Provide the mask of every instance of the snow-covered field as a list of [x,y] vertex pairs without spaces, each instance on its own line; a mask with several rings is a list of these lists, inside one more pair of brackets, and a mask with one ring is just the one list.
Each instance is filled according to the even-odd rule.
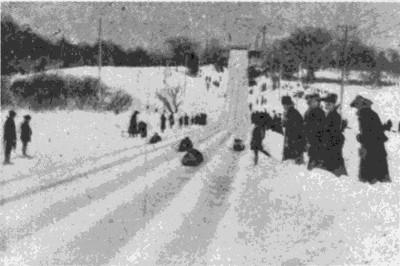
[[[32,113],[33,140],[28,149],[33,156],[30,160],[20,158],[21,143],[12,158],[15,164],[1,167],[1,196],[3,200],[0,209],[0,261],[6,265],[133,265],[341,265],[345,264],[396,265],[400,263],[399,249],[400,133],[394,132],[386,133],[390,140],[386,144],[391,182],[371,185],[358,182],[358,143],[354,140],[359,128],[354,109],[347,106],[358,93],[374,101],[373,109],[377,111],[383,121],[391,117],[396,129],[400,118],[400,88],[396,86],[373,90],[356,86],[346,86],[343,115],[350,122],[345,134],[344,155],[349,176],[340,178],[321,170],[308,171],[305,166],[281,161],[283,137],[269,130],[263,143],[274,158],[260,155],[258,167],[253,167],[253,152],[234,153],[230,148],[234,137],[220,115],[225,99],[228,73],[215,73],[211,67],[205,67],[199,78],[186,78],[187,91],[182,112],[206,111],[214,119],[207,127],[190,126],[181,130],[169,129],[162,135],[164,141],[155,145],[144,145],[145,139],[128,139],[121,131],[126,131],[131,113],[113,114],[82,111],[60,111],[49,113]],[[152,111],[161,105],[149,89],[163,88],[164,69],[104,68],[102,80],[111,87],[125,89],[141,102],[139,119],[150,123],[149,137],[159,126],[158,116]],[[248,99],[257,109],[282,112],[279,95],[291,94],[298,90],[295,82],[286,84],[294,86],[294,90],[271,91],[269,79],[260,78],[257,88],[264,82],[268,85],[267,91],[259,95],[258,88]],[[205,154],[205,162],[198,168],[191,169],[180,166],[181,154],[175,151],[177,140],[187,135],[193,136],[195,147]],[[184,83],[183,69],[173,70],[169,80],[170,84]],[[338,91],[340,86],[334,84],[313,84],[311,90]],[[64,70],[73,75],[96,75],[97,68]],[[205,81],[206,74],[212,76],[212,80],[222,80],[219,88],[212,85],[207,92]],[[257,106],[254,99],[263,95],[269,100],[266,106]],[[303,99],[297,99],[297,107],[303,114],[307,106]],[[17,110],[17,126],[28,110]],[[1,111],[2,124],[8,113]],[[245,140],[248,148],[251,128]],[[144,109],[148,102],[151,106],[150,111]]]

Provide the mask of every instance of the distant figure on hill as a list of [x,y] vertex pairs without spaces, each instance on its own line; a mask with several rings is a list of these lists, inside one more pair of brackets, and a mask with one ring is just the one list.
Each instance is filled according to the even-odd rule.
[[376,183],[377,181],[384,182],[390,182],[387,159],[387,153],[385,149],[385,143],[388,139],[384,133],[385,129],[377,113],[370,108],[373,102],[359,95],[353,100],[350,106],[357,109],[357,114],[359,121],[360,132],[357,136],[357,140],[361,145],[359,152],[360,157],[359,176],[360,181],[372,184]]
[[280,87],[280,79],[279,74],[275,73],[273,73],[271,79],[272,77],[273,86],[273,90],[274,90]]
[[142,138],[146,138],[147,136],[147,124],[145,122],[141,121],[138,124],[138,132],[141,136]]
[[189,125],[189,118],[187,114],[185,114],[184,119],[184,125],[187,126]]
[[298,110],[294,108],[294,104],[290,96],[283,96],[281,101],[284,108],[284,114],[282,124],[285,129],[284,140],[283,160],[295,160],[296,164],[302,164],[304,161],[303,154],[305,147],[305,138],[303,134],[303,119],[301,115]]
[[137,123],[137,116],[139,113],[138,111],[134,111],[134,112],[131,117],[130,122],[129,128],[128,131],[130,137],[134,137],[138,132]]
[[325,129],[325,114],[320,105],[320,99],[319,94],[315,94],[307,95],[306,99],[309,106],[309,109],[306,111],[304,119],[304,133],[306,140],[306,145],[308,152],[309,160],[308,165],[308,169],[311,170],[316,167],[321,166],[323,162],[323,133]]
[[347,175],[347,171],[345,167],[344,159],[342,153],[345,138],[343,134],[342,119],[337,110],[337,94],[328,94],[328,96],[320,100],[325,101],[325,109],[327,110],[327,114],[325,124],[325,129],[323,135],[324,149],[323,156],[324,158],[322,164],[323,168],[331,172],[337,176]]
[[183,117],[180,117],[179,120],[179,127],[181,128],[183,125]]
[[270,157],[270,155],[263,147],[263,146],[262,142],[265,136],[265,127],[261,125],[257,124],[254,127],[252,134],[252,137],[250,145],[251,150],[255,151],[254,152],[255,157],[254,158],[254,165],[257,165],[258,161],[258,152],[260,151],[266,155],[266,156]]
[[30,126],[29,123],[31,119],[31,116],[29,115],[25,115],[24,117],[24,121],[25,122],[21,123],[20,129],[21,127],[21,133],[20,137],[22,144],[22,153],[24,157],[30,157],[26,154],[28,142],[30,142],[31,141],[32,131]]
[[160,120],[161,120],[161,132],[163,133],[166,128],[166,120],[165,113],[162,113]]
[[172,112],[169,117],[170,128],[172,129],[174,125],[174,117]]
[[5,159],[4,164],[12,164],[10,160],[11,152],[12,149],[16,150],[16,129],[14,119],[16,116],[16,112],[13,110],[9,110],[9,115],[4,125],[3,138],[4,147],[5,151]]

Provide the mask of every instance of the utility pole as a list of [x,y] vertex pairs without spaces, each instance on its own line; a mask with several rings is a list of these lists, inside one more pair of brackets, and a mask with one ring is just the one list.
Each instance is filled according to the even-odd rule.
[[102,42],[101,38],[102,32],[102,14],[100,14],[99,21],[99,32],[98,30],[99,38],[98,36],[99,42],[99,63],[98,67],[99,75],[99,85],[101,82],[101,74],[102,58]]
[[343,42],[342,51],[342,68],[341,83],[340,102],[340,114],[342,114],[343,105],[344,85],[345,81],[344,81],[347,69],[347,47],[349,40],[349,33],[357,28],[356,26],[344,25],[339,25],[337,28],[343,32],[343,38],[341,41]]

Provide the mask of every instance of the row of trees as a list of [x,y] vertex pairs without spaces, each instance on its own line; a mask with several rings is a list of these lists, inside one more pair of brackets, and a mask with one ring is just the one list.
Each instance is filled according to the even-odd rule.
[[[42,71],[48,68],[83,66],[83,65],[92,66],[98,65],[99,55],[99,43],[91,44],[85,43],[73,44],[63,37],[55,43],[37,34],[28,26],[21,26],[17,24],[11,16],[2,16],[1,23],[1,70],[2,74],[22,73]],[[122,47],[110,41],[102,41],[102,65],[107,66],[150,66],[169,65],[178,66],[187,65],[190,70],[190,74],[196,75],[200,63],[215,64],[218,69],[222,69],[227,63],[227,51],[219,45],[218,41],[212,40],[211,46],[208,46],[204,52],[200,54],[200,45],[185,37],[175,37],[167,40],[166,43],[170,50],[169,54],[163,54],[159,52],[151,52],[141,47],[126,50]]]
[[[282,70],[283,78],[291,78],[301,67],[308,70],[307,80],[311,81],[315,79],[315,71],[322,68],[341,68],[345,65],[347,70],[361,70],[375,72],[375,76],[379,77],[382,71],[400,72],[400,57],[398,52],[394,50],[383,52],[366,45],[355,36],[346,40],[335,38],[333,32],[321,28],[308,27],[298,29],[285,39],[277,40],[262,53],[262,70],[269,72],[276,72]],[[76,45],[63,38],[55,43],[35,33],[28,26],[20,26],[9,16],[2,16],[1,25],[1,50],[1,70],[2,74],[22,73],[34,71],[41,71],[48,68],[81,66],[85,65],[92,66],[98,65],[99,44],[80,43]],[[214,64],[218,71],[222,71],[228,62],[228,49],[219,44],[218,40],[212,38],[202,50],[199,44],[186,37],[175,37],[167,40],[165,44],[169,47],[169,53],[165,54],[148,51],[140,47],[126,50],[122,47],[110,41],[102,41],[102,64],[114,66],[149,66],[170,65],[177,66],[188,65],[191,75],[196,75],[199,65]],[[346,49],[342,49],[346,41]]]
[[336,68],[341,69],[345,66],[347,70],[358,70],[375,72],[377,77],[383,71],[391,72],[400,74],[400,59],[399,52],[391,49],[386,52],[381,51],[377,51],[374,47],[363,44],[361,40],[355,36],[348,38],[347,34],[345,39],[341,39],[335,38],[333,33],[325,29],[312,27],[306,27],[295,31],[288,37],[282,40],[278,40],[270,47],[266,51],[262,51],[263,61],[263,69],[270,72],[282,71],[284,78],[291,78],[293,74],[299,71],[300,66],[307,70],[307,80],[312,81],[315,79],[315,71],[322,68]]

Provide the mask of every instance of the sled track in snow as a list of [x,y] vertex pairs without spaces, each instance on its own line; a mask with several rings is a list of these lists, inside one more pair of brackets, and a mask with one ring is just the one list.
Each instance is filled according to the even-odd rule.
[[[197,167],[193,168],[189,167],[180,167],[172,169],[168,172],[160,171],[153,176],[148,176],[148,179],[153,179],[157,181],[134,196],[134,200],[126,202],[121,205],[113,201],[113,205],[118,205],[117,209],[113,211],[107,209],[108,214],[100,220],[107,221],[110,219],[117,220],[119,216],[123,217],[127,212],[135,215],[129,218],[134,220],[133,223],[125,224],[126,228],[116,228],[112,230],[114,236],[115,232],[123,234],[127,240],[133,238],[136,232],[144,228],[151,219],[164,208],[169,205],[171,200],[180,193],[182,189],[198,171],[202,171],[207,164],[212,156],[230,137],[233,134],[229,132],[222,132],[219,134],[215,134],[214,139],[209,142],[202,150],[207,150],[204,163]],[[46,226],[50,226],[55,223],[68,219],[69,214],[74,213],[83,209],[89,208],[97,202],[103,200],[105,196],[116,194],[115,191],[124,191],[126,187],[132,187],[132,185],[142,182],[143,178],[147,179],[147,175],[143,177],[136,177],[132,180],[129,176],[119,176],[117,175],[108,181],[95,184],[82,192],[74,192],[65,200],[61,198],[49,196],[50,201],[54,201],[54,203],[49,202],[37,203],[36,205],[43,209],[35,215],[35,211],[29,216],[24,215],[18,224],[11,226],[3,232],[5,238],[4,247],[15,244],[15,241],[20,241],[24,238],[36,233],[40,229]],[[97,226],[107,225],[102,234],[105,239],[108,231],[110,233],[108,222],[104,224],[100,222]],[[81,252],[85,253],[87,252],[91,253],[93,249],[85,250],[92,245],[83,245]],[[93,234],[88,231],[84,238],[79,240],[84,242],[90,241],[91,237],[87,238],[87,234]],[[147,208],[142,210],[141,203],[147,200]],[[173,157],[175,162],[179,159],[175,153],[168,157]],[[81,261],[77,265],[84,265],[89,262]],[[121,245],[124,243],[117,240],[116,245]],[[170,160],[162,164],[167,166]],[[105,257],[112,256],[111,254],[104,254]],[[11,237],[13,239],[10,243],[8,240]],[[57,193],[55,190],[49,193]],[[126,197],[121,195],[120,199]],[[157,161],[152,164],[157,165]],[[140,168],[145,168],[145,166],[140,166]]]
[[[116,156],[122,153],[138,149],[137,154],[127,157],[120,159],[114,160],[99,167],[94,167],[88,170],[62,179],[62,180],[48,184],[36,187],[19,194],[1,199],[0,206],[4,205],[8,203],[52,188],[65,184],[67,184],[81,178],[87,177],[90,175],[98,173],[119,165],[123,164],[136,159],[141,156],[145,156],[143,153],[146,153],[146,156],[152,153],[165,148],[169,148],[173,149],[180,141],[180,140],[175,140],[165,143],[155,148],[148,150],[148,146],[142,147],[132,147],[119,150],[96,158],[95,160],[101,159],[103,158]],[[217,125],[211,129],[209,133],[204,137],[196,141],[198,145],[206,141],[215,135],[222,131],[222,129],[220,129],[221,125]],[[26,176],[13,181],[16,182],[29,178],[29,176]],[[142,165],[140,168],[146,168],[146,165]],[[54,173],[56,171],[51,171],[46,174]],[[11,183],[11,180],[8,180],[7,184]],[[3,186],[4,184],[0,184]]]
[[[106,157],[110,157],[115,156],[122,153],[131,151],[137,149],[139,154],[146,151],[148,146],[142,146],[150,144],[146,143],[145,144],[133,146],[116,150],[112,152],[102,154],[101,156],[92,156],[85,158],[86,161],[90,160],[91,161],[95,161]],[[184,136],[189,134],[196,129],[193,129],[187,133],[179,135],[179,136],[171,140],[163,141],[155,150],[162,148],[168,145],[174,145],[184,137]],[[0,187],[16,181],[20,181],[28,178],[32,178],[32,175],[28,174],[25,174],[18,177],[2,181],[0,181]],[[39,177],[48,175],[53,173],[56,171],[53,169],[47,169],[37,173],[34,177]],[[77,165],[73,165],[69,161],[68,163],[57,165],[57,168],[65,168],[75,169]],[[216,125],[209,130],[212,132],[217,133],[220,131],[215,131],[222,125]],[[76,161],[77,163],[82,164],[82,161]]]

